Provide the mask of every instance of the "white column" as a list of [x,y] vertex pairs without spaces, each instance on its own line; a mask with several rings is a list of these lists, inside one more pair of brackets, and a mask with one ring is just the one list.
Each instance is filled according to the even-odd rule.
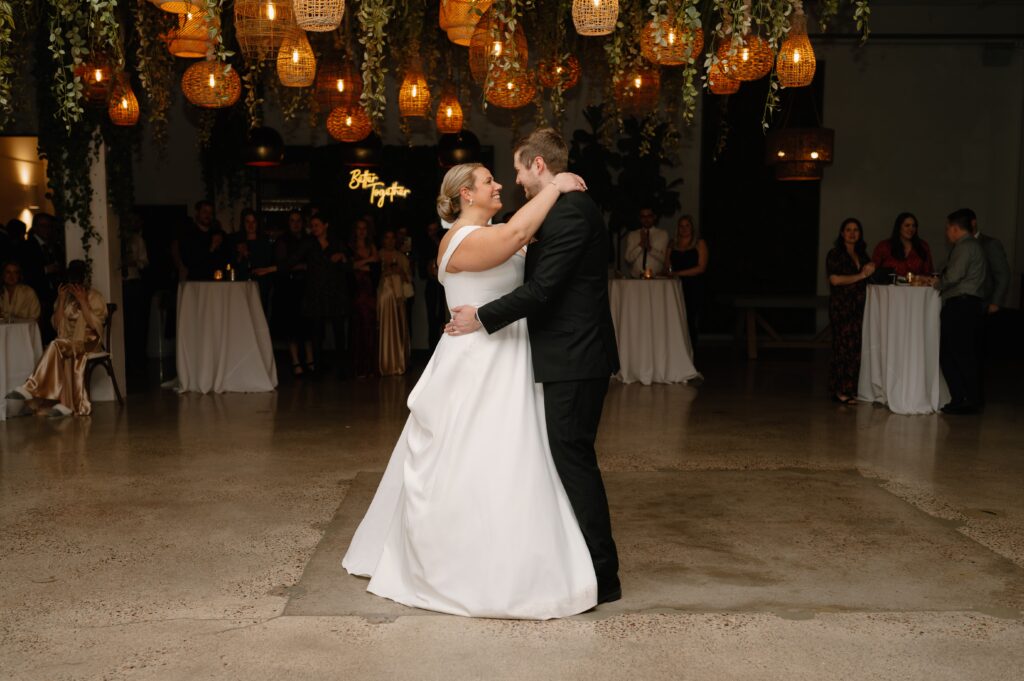
[[[97,156],[89,167],[92,185],[91,217],[94,231],[101,237],[99,243],[92,242],[90,252],[92,259],[92,286],[101,293],[106,301],[118,305],[112,323],[110,347],[106,349],[111,353],[118,383],[123,395],[126,388],[125,372],[124,321],[121,269],[121,252],[118,217],[108,202],[105,150],[105,145],[101,143]],[[116,399],[110,380],[101,368],[93,372],[90,397],[94,401],[108,401]],[[82,230],[76,223],[67,223],[65,229],[66,253],[67,260],[84,259],[84,252],[81,242]]]

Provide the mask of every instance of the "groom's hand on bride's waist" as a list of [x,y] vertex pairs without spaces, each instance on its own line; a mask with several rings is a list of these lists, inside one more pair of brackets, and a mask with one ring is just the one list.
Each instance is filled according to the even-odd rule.
[[445,327],[445,333],[449,335],[464,335],[472,333],[480,329],[482,325],[477,315],[477,308],[469,305],[463,305],[451,309],[452,318]]

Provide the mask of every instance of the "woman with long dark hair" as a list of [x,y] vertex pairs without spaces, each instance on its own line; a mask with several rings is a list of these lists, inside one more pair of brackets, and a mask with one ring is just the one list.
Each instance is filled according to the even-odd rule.
[[707,268],[709,253],[705,240],[701,237],[692,215],[683,215],[678,219],[676,235],[666,265],[668,275],[679,278],[681,282],[686,310],[688,329],[692,347],[695,353],[698,337],[698,323],[702,310],[704,298],[704,275]]
[[368,221],[364,219],[359,219],[354,222],[352,236],[349,246],[352,254],[354,279],[352,358],[354,374],[358,377],[366,377],[376,375],[378,368],[377,313],[376,276],[379,272],[379,258]]
[[930,276],[935,272],[929,245],[918,236],[918,220],[912,213],[902,212],[896,218],[890,239],[880,242],[873,251],[872,260],[878,268],[893,270],[898,276],[905,277],[909,274]]
[[866,296],[867,279],[874,273],[876,266],[868,257],[861,222],[855,218],[846,218],[841,224],[838,235],[826,258],[826,271],[830,285],[829,314],[832,336],[833,354],[828,388],[833,400],[845,404],[855,403],[858,377],[860,367],[862,323]]

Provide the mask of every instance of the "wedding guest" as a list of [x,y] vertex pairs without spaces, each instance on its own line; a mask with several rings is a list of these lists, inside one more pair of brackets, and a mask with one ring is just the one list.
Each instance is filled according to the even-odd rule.
[[[6,262],[15,258],[15,247],[17,243],[16,239],[23,241],[26,230],[26,224],[17,218],[9,220],[6,224],[0,224],[0,262]],[[16,234],[21,237],[15,237]]]
[[182,227],[171,244],[171,256],[178,273],[179,282],[194,280],[200,281],[213,279],[215,271],[224,268],[229,258],[226,248],[225,235],[215,220],[213,203],[207,200],[200,200],[195,205],[195,214],[194,219]]
[[103,330],[107,312],[106,303],[101,294],[89,285],[85,261],[75,260],[68,264],[67,273],[68,283],[60,287],[52,319],[58,337],[49,344],[34,372],[25,384],[7,395],[9,413],[16,415],[28,409],[43,412],[51,416],[88,415],[92,412],[85,382],[85,372],[88,355],[102,347]]
[[855,218],[847,218],[841,224],[838,236],[826,259],[826,271],[830,285],[829,314],[831,327],[833,351],[828,389],[834,400],[844,404],[855,403],[860,365],[862,324],[866,295],[867,280],[874,272],[876,267],[868,256],[861,223]]
[[432,352],[440,339],[444,326],[448,319],[448,309],[444,291],[438,280],[437,258],[439,247],[443,234],[438,221],[432,221],[425,226],[423,244],[418,250],[420,255],[419,264],[419,274],[425,281],[425,300],[428,331],[428,341]]
[[[277,273],[274,288],[274,325],[287,340],[293,375],[302,377],[307,369],[316,366],[309,322],[301,313],[307,282],[307,264],[296,257],[296,264],[289,267],[287,263],[297,254],[307,238],[304,218],[301,211],[293,210],[288,217],[287,232],[275,242],[275,267],[266,269],[262,276]],[[304,352],[300,358],[300,350]]]
[[652,208],[644,207],[639,212],[640,228],[629,232],[626,239],[625,260],[630,266],[630,275],[635,278],[642,278],[648,269],[653,273],[661,273],[664,269],[667,256],[669,239],[667,233],[655,227],[657,220],[656,216]]
[[933,284],[939,289],[944,303],[940,317],[940,365],[951,395],[951,402],[941,409],[946,414],[963,414],[976,413],[982,401],[979,354],[977,346],[979,334],[985,311],[985,295],[988,270],[984,248],[972,234],[972,211],[962,208],[947,216],[946,238],[952,246],[946,266]]
[[972,233],[974,237],[982,247],[985,255],[987,271],[983,297],[986,304],[986,313],[991,314],[996,313],[1005,305],[1010,285],[1011,271],[1005,249],[999,240],[989,235],[982,233],[978,227],[976,213],[970,209],[960,209],[970,216]]
[[40,314],[40,303],[34,290],[30,287],[21,283],[21,269],[18,263],[10,261],[3,264],[3,289],[0,295],[0,317],[7,319],[16,319],[38,321]]
[[406,299],[411,298],[412,286],[411,270],[408,258],[396,248],[397,235],[394,230],[386,229],[382,236],[381,247],[378,255],[381,265],[381,273],[377,296],[377,314],[379,322],[379,337],[378,368],[381,376],[405,374],[411,350],[406,305]]
[[[301,314],[310,330],[315,351],[319,356],[311,362],[307,353],[307,370],[316,373],[318,361],[322,363],[327,326],[330,325],[335,341],[336,357],[342,357],[346,336],[346,321],[351,309],[347,272],[350,266],[350,258],[343,245],[331,237],[330,226],[323,212],[310,219],[310,236],[301,240],[283,264],[284,271],[291,271],[298,266],[304,265],[306,274],[301,310]],[[297,376],[302,374],[297,360],[292,369]],[[342,362],[338,361],[337,372],[344,372]]]
[[32,227],[26,238],[20,241],[13,258],[21,264],[24,283],[30,286],[36,293],[41,305],[40,328],[43,344],[47,343],[54,339],[55,331],[48,321],[53,313],[58,290],[64,275],[64,258],[58,232],[58,223],[56,217],[50,214],[40,212],[33,216]]
[[378,250],[374,244],[370,226],[365,217],[355,221],[349,247],[352,254],[353,261],[354,284],[352,349],[353,371],[358,378],[376,374],[378,361],[376,301],[376,275],[379,264]]
[[686,311],[688,328],[692,347],[696,349],[698,337],[698,321],[701,315],[704,298],[704,277],[707,267],[709,255],[705,240],[701,238],[692,215],[684,215],[679,218],[673,246],[669,254],[667,265],[667,274],[679,278],[682,286]]
[[122,291],[124,306],[125,348],[126,370],[134,375],[144,372],[146,360],[146,340],[148,328],[150,294],[142,273],[149,267],[148,251],[142,235],[142,219],[137,213],[133,213],[124,220],[121,227],[122,265]]
[[896,218],[890,239],[880,242],[873,251],[872,260],[877,268],[891,270],[901,277],[905,277],[909,274],[925,276],[930,276],[935,272],[929,245],[918,236],[918,219],[911,213],[905,212],[899,214]]
[[230,249],[232,256],[231,266],[235,271],[236,281],[256,280],[259,287],[261,303],[266,315],[270,314],[270,298],[273,279],[267,269],[274,266],[274,247],[263,231],[259,217],[255,211],[247,208],[242,210],[240,216],[240,229],[232,235]]

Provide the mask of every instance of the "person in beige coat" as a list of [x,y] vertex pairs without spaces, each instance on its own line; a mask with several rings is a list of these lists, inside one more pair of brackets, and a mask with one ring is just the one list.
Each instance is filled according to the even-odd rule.
[[21,269],[19,264],[15,262],[8,262],[3,265],[3,287],[0,293],[0,318],[37,321],[40,316],[40,301],[32,288],[21,283]]

